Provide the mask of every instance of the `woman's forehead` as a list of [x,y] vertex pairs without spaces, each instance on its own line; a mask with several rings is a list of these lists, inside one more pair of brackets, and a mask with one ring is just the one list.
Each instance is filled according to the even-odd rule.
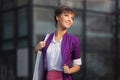
[[74,12],[70,11],[65,11],[61,14],[68,14],[74,16],[75,16]]

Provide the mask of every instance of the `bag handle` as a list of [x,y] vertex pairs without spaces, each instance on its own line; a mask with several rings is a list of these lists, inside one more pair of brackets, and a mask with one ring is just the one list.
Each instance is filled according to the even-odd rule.
[[47,34],[45,37],[44,41],[48,41],[47,40],[50,34]]

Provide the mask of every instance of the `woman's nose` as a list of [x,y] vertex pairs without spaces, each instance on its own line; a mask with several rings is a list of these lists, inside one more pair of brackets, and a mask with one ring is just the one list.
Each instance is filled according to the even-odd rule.
[[70,18],[67,19],[69,20],[67,21],[72,22],[72,19]]

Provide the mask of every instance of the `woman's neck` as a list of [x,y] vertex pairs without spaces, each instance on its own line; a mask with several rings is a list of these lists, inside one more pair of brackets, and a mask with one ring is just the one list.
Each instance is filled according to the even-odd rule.
[[63,30],[57,29],[55,33],[55,41],[57,41],[58,42],[63,36],[66,32],[66,30]]
[[66,30],[63,30],[57,29],[55,33],[55,36],[58,37],[62,37],[66,32]]

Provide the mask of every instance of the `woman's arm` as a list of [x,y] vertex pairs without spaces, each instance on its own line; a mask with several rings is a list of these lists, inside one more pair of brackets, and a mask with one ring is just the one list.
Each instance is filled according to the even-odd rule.
[[81,62],[80,55],[80,42],[79,38],[75,37],[73,39],[73,48],[72,57],[73,63],[73,67],[69,68],[69,66],[65,64],[63,67],[64,73],[71,74],[78,72],[80,69]]
[[45,47],[46,43],[45,41],[41,41],[41,42],[37,44],[34,51],[35,55],[36,58],[36,56],[38,51],[40,51]]
[[70,68],[65,64],[63,67],[64,71],[64,73],[68,74],[72,74],[78,72],[80,70],[80,66],[78,65],[74,65],[74,66]]

